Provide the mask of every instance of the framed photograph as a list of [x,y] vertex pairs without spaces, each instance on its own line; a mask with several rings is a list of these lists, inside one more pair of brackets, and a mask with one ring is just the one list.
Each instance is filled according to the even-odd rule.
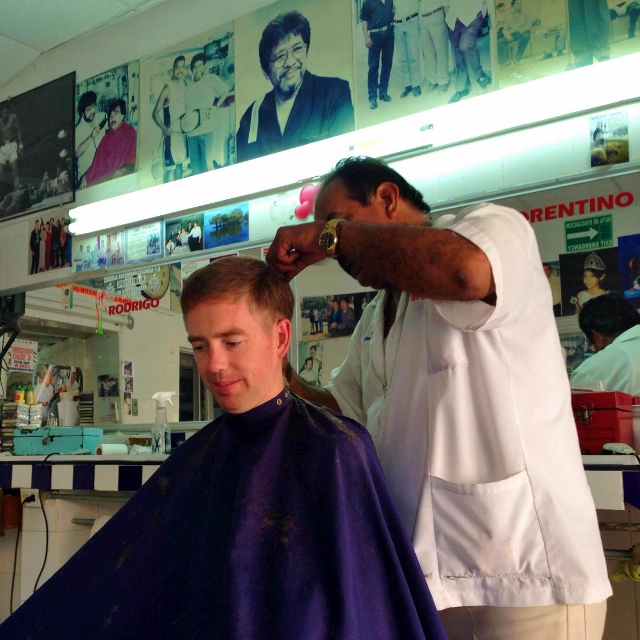
[[75,161],[74,174],[76,188],[84,188],[131,173],[136,170],[139,84],[139,63],[135,61],[109,70],[78,83],[76,90],[75,151],[74,155]]
[[155,222],[132,228],[125,229],[125,265],[134,264],[146,261],[159,259],[163,257],[163,222]]
[[141,61],[141,101],[139,182],[141,188],[164,183],[223,167],[235,163],[235,72],[233,23],[227,23],[209,33],[197,36]]
[[74,141],[74,111],[75,73],[71,73],[25,93],[0,103],[0,220],[57,206],[74,200],[73,159],[75,150]]

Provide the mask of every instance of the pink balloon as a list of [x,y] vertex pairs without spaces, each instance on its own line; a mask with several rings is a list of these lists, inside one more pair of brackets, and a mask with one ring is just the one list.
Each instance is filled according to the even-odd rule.
[[306,202],[314,203],[319,187],[315,184],[306,184],[301,190],[299,195],[300,203],[303,204]]
[[300,205],[295,208],[294,212],[295,216],[301,219],[307,218],[310,214],[313,206],[311,201],[306,201]]

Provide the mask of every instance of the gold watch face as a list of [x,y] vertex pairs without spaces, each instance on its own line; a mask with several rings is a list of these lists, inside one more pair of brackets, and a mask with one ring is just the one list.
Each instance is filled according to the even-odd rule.
[[329,251],[333,249],[337,243],[337,239],[336,235],[328,231],[324,231],[321,235],[319,239],[319,244],[322,250]]

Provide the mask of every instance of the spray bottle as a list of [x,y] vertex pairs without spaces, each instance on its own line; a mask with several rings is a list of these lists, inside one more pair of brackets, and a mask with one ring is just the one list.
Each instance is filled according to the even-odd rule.
[[167,420],[166,405],[167,400],[173,406],[171,399],[175,395],[175,391],[169,392],[157,392],[150,398],[156,401],[156,409],[155,422],[151,430],[152,440],[152,454],[167,454],[171,453],[171,429]]

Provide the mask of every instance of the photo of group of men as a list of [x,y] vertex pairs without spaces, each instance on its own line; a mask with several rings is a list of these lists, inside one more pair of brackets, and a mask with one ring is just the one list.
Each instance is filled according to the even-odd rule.
[[84,188],[132,173],[136,170],[137,152],[137,136],[139,81],[139,63],[132,63],[115,68],[83,81],[76,86],[75,154],[75,188]]
[[123,237],[122,231],[90,237],[82,237],[77,239],[77,247],[73,257],[73,270],[74,272],[113,268],[124,264]]
[[74,126],[70,107],[75,87],[75,73],[71,73],[25,93],[0,103],[0,219],[48,208],[72,201],[74,196],[73,179]]
[[72,237],[69,233],[69,219],[64,217],[49,218],[39,217],[34,220],[33,225],[30,229],[28,241],[30,254],[29,273],[30,275],[71,266],[72,260]]
[[203,213],[199,213],[181,217],[181,218],[170,220],[165,223],[165,255],[186,254],[204,249],[203,226]]
[[365,308],[377,293],[368,291],[348,294],[336,294],[325,296],[306,297],[301,300],[301,329],[299,333],[301,343],[305,342],[350,336],[353,332],[357,323],[360,319]]

